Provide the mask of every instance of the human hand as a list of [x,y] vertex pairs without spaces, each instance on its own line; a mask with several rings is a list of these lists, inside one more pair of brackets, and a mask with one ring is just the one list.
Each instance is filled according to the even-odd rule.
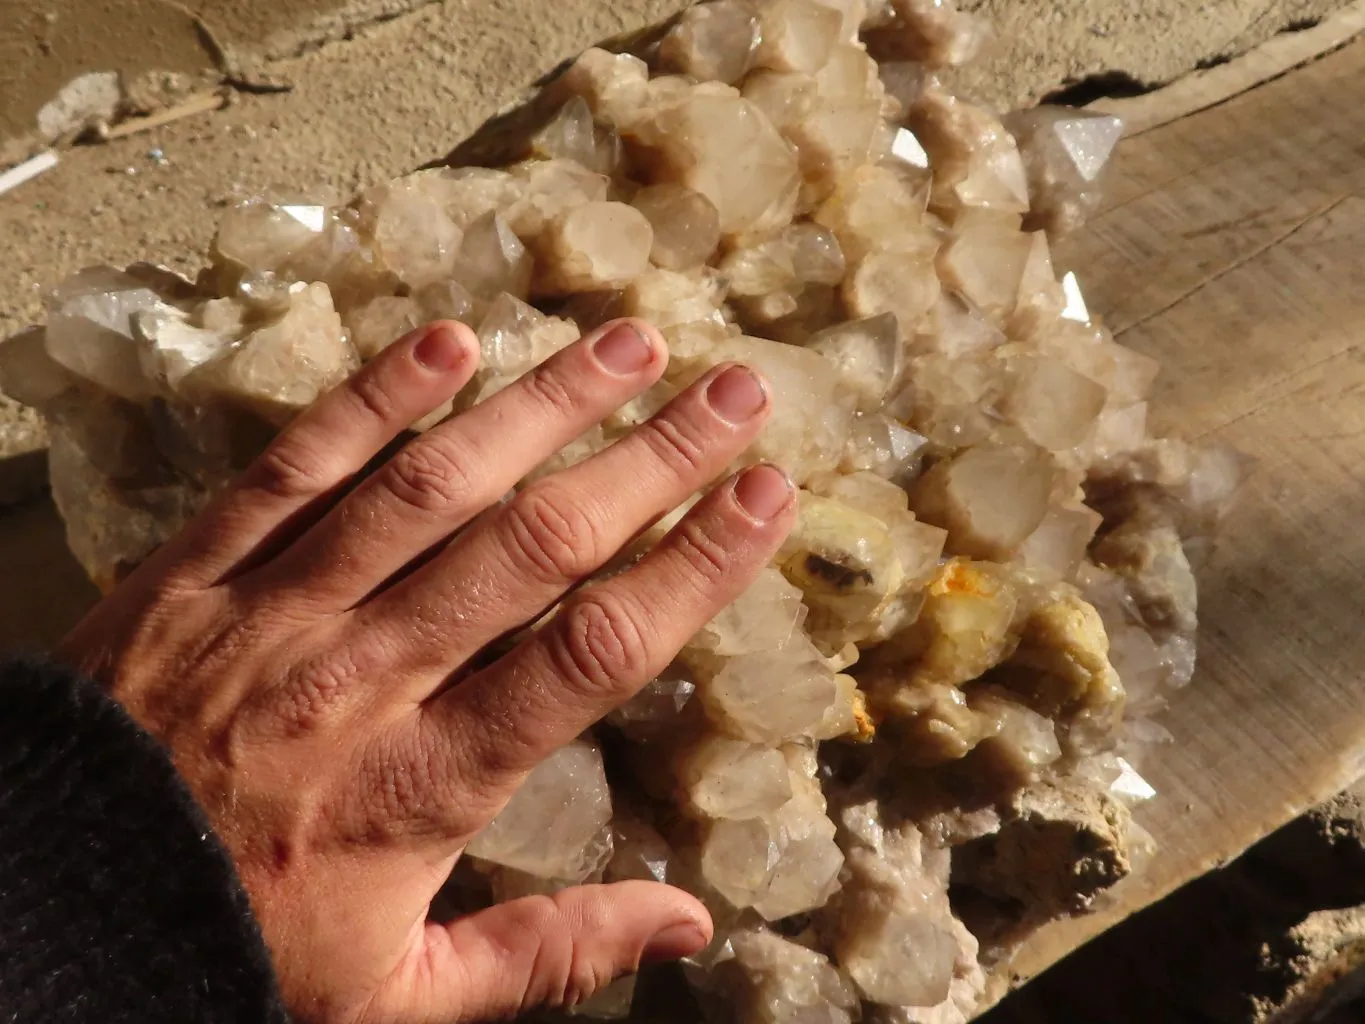
[[89,614],[65,641],[59,655],[101,681],[168,750],[235,860],[274,960],[286,1003],[303,1020],[331,1022],[451,1022],[507,1015],[537,1004],[578,1001],[642,960],[688,956],[709,941],[710,919],[696,899],[661,884],[628,882],[518,900],[443,925],[428,921],[429,905],[469,839],[499,812],[530,769],[655,677],[696,630],[743,591],[775,553],[795,518],[792,487],[777,469],[754,467],[705,496],[655,549],[629,571],[571,593],[554,619],[491,665],[469,664],[487,645],[535,620],[648,524],[715,478],[756,436],[769,411],[766,394],[753,373],[734,366],[714,369],[626,439],[572,468],[541,479],[504,504],[498,502],[531,469],[661,377],[667,355],[654,329],[621,321],[571,346],[484,403],[409,442],[354,487],[358,473],[411,423],[448,400],[472,376],[479,346],[468,327],[436,323],[401,340],[288,426],[240,479]]

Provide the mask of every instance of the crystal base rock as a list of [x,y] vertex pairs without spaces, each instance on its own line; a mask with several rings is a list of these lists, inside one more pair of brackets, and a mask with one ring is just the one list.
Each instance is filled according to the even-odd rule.
[[[288,420],[410,328],[437,317],[464,320],[478,331],[482,362],[469,387],[415,430],[484,400],[588,330],[619,314],[649,318],[671,348],[666,378],[538,469],[538,476],[591,456],[643,421],[715,363],[740,360],[767,376],[774,414],[746,459],[779,462],[800,487],[800,521],[770,569],[691,640],[670,668],[596,728],[536,769],[508,808],[468,846],[467,902],[553,891],[578,882],[643,878],[684,886],[706,903],[716,923],[716,942],[687,965],[686,977],[708,1014],[760,1024],[965,1023],[985,990],[984,964],[1000,965],[1032,927],[1083,911],[1132,871],[1146,843],[1127,806],[1152,794],[1131,763],[1156,711],[1193,673],[1198,594],[1186,548],[1209,533],[1237,485],[1237,456],[1147,436],[1147,404],[1156,364],[1121,345],[1056,278],[1048,242],[1092,213],[1121,127],[1114,119],[1056,107],[998,117],[947,92],[936,73],[975,55],[988,33],[947,0],[719,0],[694,7],[636,54],[589,50],[552,84],[500,150],[516,157],[502,166],[428,169],[343,200],[278,193],[249,200],[224,215],[207,265],[194,283],[148,265],[83,270],[48,295],[46,323],[0,345],[0,388],[43,411],[52,429],[51,480],[76,555],[107,588],[176,530]],[[621,1017],[634,989],[626,983],[579,1009],[586,1016]],[[637,547],[657,542],[681,511],[644,534]]]

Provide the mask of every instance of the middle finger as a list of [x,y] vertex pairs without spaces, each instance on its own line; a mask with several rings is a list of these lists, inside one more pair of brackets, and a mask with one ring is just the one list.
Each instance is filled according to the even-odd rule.
[[711,371],[628,437],[576,466],[530,485],[506,506],[476,522],[433,561],[356,612],[358,627],[377,630],[399,642],[385,646],[399,651],[394,677],[412,680],[408,693],[391,693],[397,699],[422,700],[449,673],[494,639],[536,618],[572,586],[604,565],[643,527],[715,479],[755,438],[770,412],[766,389],[757,374],[741,365],[723,365]]

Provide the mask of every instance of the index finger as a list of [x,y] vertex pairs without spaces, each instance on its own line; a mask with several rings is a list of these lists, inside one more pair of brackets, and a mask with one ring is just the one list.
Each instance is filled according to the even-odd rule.
[[478,363],[479,341],[469,326],[441,320],[405,335],[355,374],[323,396],[284,428],[235,482],[222,492],[176,537],[144,564],[146,573],[172,573],[185,586],[212,586],[256,559],[299,517],[327,500],[410,425],[448,400],[470,379]]

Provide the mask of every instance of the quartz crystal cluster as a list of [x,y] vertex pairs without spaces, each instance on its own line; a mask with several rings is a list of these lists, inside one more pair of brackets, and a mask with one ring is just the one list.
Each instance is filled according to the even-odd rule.
[[[354,198],[276,194],[246,201],[223,217],[207,266],[193,283],[150,265],[84,270],[50,293],[46,323],[0,345],[0,387],[48,416],[53,489],[79,560],[105,587],[147,555],[257,452],[271,432],[411,327],[438,317],[476,326],[483,362],[469,388],[415,431],[482,400],[608,317],[633,314],[659,325],[672,351],[665,380],[563,451],[542,473],[589,456],[620,438],[717,361],[745,361],[769,379],[775,414],[748,457],[781,463],[800,487],[800,525],[750,590],[696,635],[669,669],[597,728],[538,768],[500,818],[470,844],[461,883],[495,900],[599,879],[654,878],[687,887],[712,909],[716,942],[686,965],[685,978],[707,1013],[757,1024],[958,1024],[974,1014],[990,972],[1041,921],[1082,911],[1136,867],[1148,845],[1128,807],[1152,792],[1131,764],[1134,738],[1193,670],[1197,596],[1188,553],[1218,518],[1238,479],[1236,456],[1147,435],[1154,361],[1119,344],[1056,279],[1048,237],[1076,227],[1097,204],[1099,174],[1121,131],[1113,118],[1057,107],[998,117],[945,91],[937,71],[972,58],[987,34],[947,0],[717,0],[694,7],[631,53],[588,50],[533,105],[497,166],[444,166],[370,188]],[[603,1017],[629,1011],[629,982],[581,1009]]]

